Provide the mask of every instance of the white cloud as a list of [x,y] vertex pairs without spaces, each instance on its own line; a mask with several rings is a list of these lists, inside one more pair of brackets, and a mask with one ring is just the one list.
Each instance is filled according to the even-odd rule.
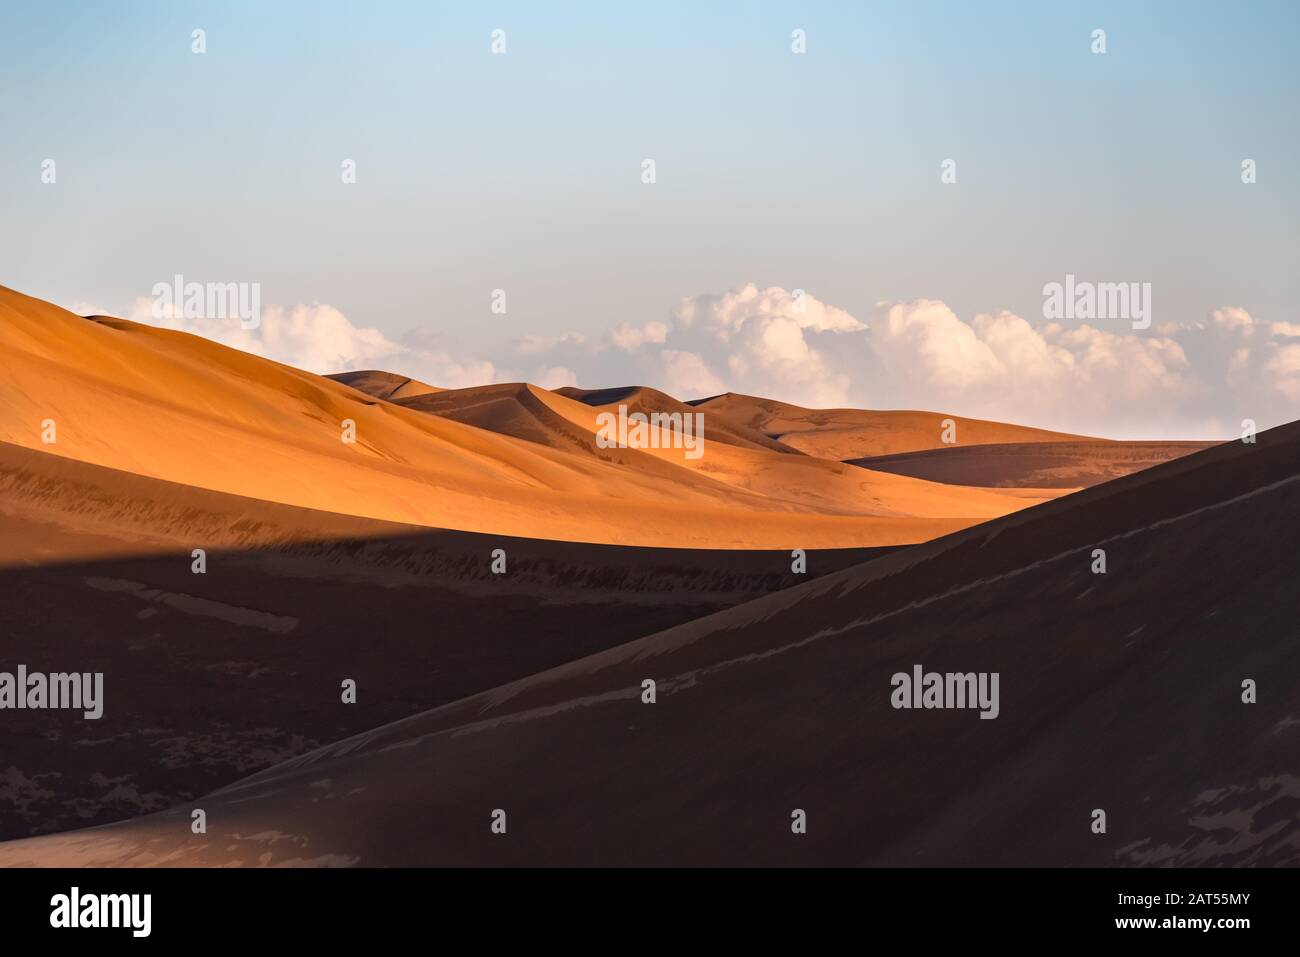
[[1277,347],[1263,365],[1263,372],[1271,389],[1295,404],[1292,409],[1300,407],[1300,344],[1290,344]]
[[544,389],[555,389],[563,387],[577,387],[579,383],[576,373],[569,368],[555,366],[553,367],[540,367],[528,378],[532,383]]
[[960,320],[944,303],[932,300],[920,300],[909,303],[881,304],[872,315],[870,343],[872,349],[886,367],[896,370],[906,369],[908,378],[919,377],[941,392],[950,394],[998,381],[1007,371],[988,344],[980,339],[974,328]]
[[154,315],[154,300],[149,297],[137,297],[126,317],[141,323],[200,335],[212,341],[318,374],[377,368],[416,378],[444,388],[458,388],[508,380],[508,375],[486,360],[459,358],[437,345],[436,339],[410,335],[401,343],[390,340],[379,329],[355,326],[340,310],[326,304],[300,304],[290,307],[268,305],[261,308],[260,322],[256,328],[244,329],[237,318],[186,318],[169,308],[161,318]]
[[728,339],[747,323],[768,318],[783,318],[794,322],[799,328],[819,332],[849,332],[863,330],[863,325],[846,311],[827,304],[800,290],[788,291],[780,287],[770,287],[761,290],[752,282],[740,288],[718,295],[702,295],[681,300],[674,313],[675,321],[685,329],[698,324],[714,331],[720,338]]
[[[708,379],[714,391],[725,381],[731,391],[777,396],[792,402],[818,406],[842,405],[849,399],[851,378],[845,371],[833,369],[821,343],[864,331],[865,326],[848,313],[801,291],[788,291],[779,287],[760,288],[752,283],[720,295],[704,295],[681,300],[673,312],[674,325],[667,338],[667,345],[695,356],[690,368],[710,370]],[[674,374],[681,375],[683,359],[672,359]],[[712,369],[725,370],[726,380],[713,373]],[[698,391],[684,397],[699,397]]]
[[879,305],[871,317],[870,347],[879,360],[876,394],[886,396],[889,403],[1082,431],[1114,431],[1104,426],[1122,416],[1142,422],[1158,421],[1198,395],[1201,388],[1179,343],[1161,335],[1112,332],[1087,325],[1033,324],[1009,312],[977,315],[967,324],[941,302],[924,300]]
[[673,350],[664,350],[660,355],[662,366],[662,388],[670,394],[683,398],[707,397],[728,391],[726,383],[712,372],[703,358],[695,353]]
[[745,321],[731,341],[732,351],[727,360],[728,370],[743,392],[782,395],[796,403],[821,407],[843,405],[848,401],[850,378],[846,373],[833,371],[824,353],[814,347],[796,321],[784,315],[762,315]]
[[[129,318],[198,334],[233,347],[318,373],[380,367],[450,389],[525,378],[544,387],[644,384],[658,387],[686,400],[735,390],[815,407],[918,408],[1115,436],[1209,437],[1235,435],[1243,417],[1266,426],[1295,418],[1300,396],[1300,323],[1261,320],[1239,306],[1220,306],[1199,322],[1168,322],[1150,330],[1107,330],[1086,324],[1032,322],[1004,310],[963,319],[938,299],[879,303],[866,322],[811,295],[749,284],[728,292],[681,299],[667,320],[624,322],[599,334],[525,335],[513,343],[514,355],[532,358],[530,374],[502,368],[487,359],[460,357],[431,330],[416,330],[395,342],[376,328],[358,327],[338,310],[324,304],[264,307],[260,328],[244,331],[236,321],[152,317],[150,298],[136,299]],[[103,312],[81,302],[76,311]]]
[[550,335],[528,334],[521,337],[515,342],[515,351],[521,355],[533,355],[551,351],[562,346],[580,346],[585,343],[586,337],[579,333],[569,333],[561,335]]
[[662,344],[666,342],[669,327],[667,323],[655,321],[650,321],[641,326],[636,326],[626,323],[621,324],[610,331],[610,338],[616,346],[626,351],[633,351],[648,343]]
[[1255,324],[1253,319],[1247,311],[1238,307],[1223,307],[1213,311],[1211,318],[1212,323],[1217,327],[1226,331],[1238,331],[1248,335],[1252,332]]

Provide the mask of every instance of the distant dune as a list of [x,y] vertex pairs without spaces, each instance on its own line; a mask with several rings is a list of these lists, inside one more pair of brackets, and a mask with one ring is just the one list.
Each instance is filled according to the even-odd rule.
[[[570,387],[553,390],[558,394],[601,410],[616,411],[619,406],[626,406],[629,413],[638,412],[644,414],[655,412],[684,414],[703,410],[678,400],[658,390],[642,386],[586,390]],[[731,416],[709,414],[708,419],[710,436],[722,442],[744,448],[760,449],[790,454],[799,454],[797,449],[779,442],[761,431],[737,423]]]
[[839,461],[921,450],[945,448],[943,420],[952,419],[956,426],[955,437],[957,446],[989,443],[1074,441],[1085,437],[1034,428],[931,412],[842,409],[812,410],[774,400],[731,393],[692,402],[695,407],[717,415],[736,426],[751,429],[810,455]]
[[[599,410],[547,390],[521,385],[508,397],[483,394],[483,409],[428,415],[445,393],[435,392],[385,401],[340,383],[187,335],[110,318],[84,319],[46,303],[0,288],[0,440],[65,457],[192,486],[318,510],[410,524],[557,540],[704,548],[804,548],[878,546],[920,541],[1054,497],[1054,490],[962,489],[767,449],[721,427],[700,460],[685,460],[680,449],[600,451],[585,445]],[[382,391],[395,380],[372,371],[354,382]],[[56,425],[57,442],[43,442],[46,422]],[[355,443],[342,441],[354,427]]]
[[[1300,422],[1260,434],[1257,444],[1227,443],[697,620],[297,757],[204,798],[210,833],[191,834],[188,805],[120,825],[2,845],[0,865],[501,864],[1300,865],[1296,754],[1300,744],[1300,664],[1295,641],[1295,582],[1300,575]],[[983,721],[974,709],[903,710],[890,707],[892,676],[918,666],[942,672],[998,672],[1001,692],[997,719]],[[499,807],[508,814],[508,834],[492,835],[489,816]],[[1259,681],[1258,704],[1240,702],[1245,677]],[[806,813],[806,834],[791,833],[792,809]],[[657,681],[657,703],[642,703],[643,680]],[[1108,813],[1105,835],[1090,828],[1097,807]],[[1093,573],[1098,547],[1108,554],[1106,574]]]
[[413,379],[392,373],[375,370],[364,370],[331,374],[326,377],[342,383],[374,397],[391,401],[404,398],[440,392],[444,390]]
[[1213,446],[1213,442],[1159,442],[1091,440],[1087,441],[1059,441],[959,446],[850,460],[854,464],[865,468],[960,486],[1075,489],[1095,485]]
[[786,507],[902,518],[944,519],[958,509],[966,515],[990,517],[1055,497],[1052,491],[1022,489],[989,498],[974,489],[958,490],[926,482],[901,482],[894,475],[861,473],[853,467],[796,453],[769,440],[755,441],[704,411],[708,454],[692,461],[674,449],[602,449],[597,445],[598,415],[626,406],[627,412],[688,414],[699,411],[655,390],[640,388],[584,393],[588,402],[567,397],[576,390],[551,391],[520,383],[447,391],[400,401],[403,406],[440,415],[497,433],[597,458],[650,475],[679,477],[684,469],[711,485],[717,483],[744,495],[756,494]]

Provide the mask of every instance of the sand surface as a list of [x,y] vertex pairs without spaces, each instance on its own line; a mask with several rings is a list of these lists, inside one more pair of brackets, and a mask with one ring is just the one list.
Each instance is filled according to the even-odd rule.
[[326,377],[342,383],[374,397],[392,401],[399,399],[440,392],[441,388],[404,376],[379,370],[361,370],[357,371],[330,374]]
[[[121,825],[0,846],[0,862],[80,864],[1003,864],[1300,864],[1300,783],[1295,763],[1300,731],[1300,663],[1294,631],[1300,500],[1300,423],[1261,433],[1258,445],[1228,444],[737,606],[298,757],[203,799],[212,832],[199,838],[188,830],[188,806]],[[919,664],[940,671],[998,671],[1001,714],[989,721],[970,710],[911,711],[890,708],[891,675]],[[1240,703],[1242,678],[1260,680],[1259,704]],[[489,816],[499,807],[508,813],[508,834],[492,835]],[[1089,830],[1094,807],[1110,816],[1105,836]],[[791,809],[807,812],[807,834],[791,834]],[[1093,548],[1109,553],[1107,574],[1092,573]],[[645,678],[657,681],[657,703],[640,700]]]
[[[170,806],[304,751],[873,557],[874,549],[811,551],[805,576],[792,575],[789,552],[663,549],[542,541],[423,528],[299,508],[187,487],[0,443],[0,670],[99,671],[105,675],[105,715],[95,722],[67,712],[4,710],[0,719],[0,840],[103,823]],[[340,703],[343,678],[359,683],[356,705]],[[193,573],[195,548],[206,551],[206,573]],[[504,552],[505,573],[492,571],[495,551]]]
[[[498,413],[479,426],[401,404],[438,399],[439,392],[388,402],[337,382],[187,335],[114,319],[89,319],[0,288],[0,440],[60,456],[187,485],[286,504],[395,522],[556,540],[703,548],[863,547],[917,542],[1054,497],[1055,491],[964,489],[772,451],[710,441],[699,461],[687,460],[680,449],[617,449],[611,457],[570,446],[575,433],[595,433],[595,408],[534,387],[522,387],[541,435],[520,436]],[[54,423],[56,442],[46,443],[48,422]],[[356,442],[342,441],[352,426]]]
[[[520,382],[449,391],[379,370],[316,376],[187,335],[104,317],[83,318],[0,287],[0,661],[44,671],[103,671],[106,716],[93,723],[74,713],[6,712],[0,738],[0,840],[0,864],[1187,864],[1300,863],[1295,579],[1300,512],[1300,424],[1261,434],[1259,444],[1123,443],[926,412],[812,410],[734,393],[689,404],[647,387],[550,391]],[[941,671],[998,671],[1003,695],[996,721],[969,711],[899,711],[888,707],[891,674],[918,664]],[[705,416],[706,454],[693,460],[676,448],[600,448],[597,417],[617,410]],[[1087,829],[1096,806],[1112,815],[1104,839]],[[1239,702],[1244,677],[1261,681],[1259,705]],[[209,812],[208,835],[188,831],[194,806]],[[508,836],[490,834],[493,808],[508,810]],[[790,833],[791,809],[808,812],[808,834]],[[806,574],[792,572],[792,548],[808,549]],[[943,418],[956,420],[958,444],[942,443]],[[342,680],[358,682],[356,704],[339,700]],[[1092,573],[1096,547],[1107,550],[1107,574]],[[642,703],[644,680],[658,683],[655,704]]]
[[1212,446],[1212,442],[1169,441],[1165,442],[1086,440],[956,446],[851,460],[851,465],[960,486],[1078,489],[1109,481]]
[[780,401],[734,393],[728,393],[692,403],[699,409],[712,412],[738,426],[758,432],[806,454],[839,461],[929,449],[944,449],[945,420],[951,420],[955,427],[954,437],[956,446],[1016,442],[1052,442],[1078,440],[1085,437],[1024,426],[963,417],[940,412],[844,409],[807,409]]

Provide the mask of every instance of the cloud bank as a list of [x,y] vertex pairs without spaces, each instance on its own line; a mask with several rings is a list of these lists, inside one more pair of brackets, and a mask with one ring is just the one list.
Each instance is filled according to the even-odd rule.
[[749,284],[726,292],[684,298],[664,318],[612,326],[601,334],[524,335],[502,365],[486,358],[455,356],[427,332],[412,332],[396,342],[375,328],[358,327],[338,310],[325,304],[264,307],[260,327],[246,331],[235,321],[152,316],[152,299],[140,297],[127,317],[204,336],[224,344],[318,373],[378,367],[450,388],[524,379],[545,387],[647,384],[688,399],[737,390],[813,407],[913,408],[1004,420],[1111,437],[1211,438],[1236,436],[1247,417],[1266,427],[1296,418],[1300,403],[1300,323],[1261,320],[1236,305],[1217,308],[1201,321],[1167,323],[1145,330],[1071,322],[1032,321],[1005,311],[962,318],[940,300],[880,302],[863,320],[804,291]]

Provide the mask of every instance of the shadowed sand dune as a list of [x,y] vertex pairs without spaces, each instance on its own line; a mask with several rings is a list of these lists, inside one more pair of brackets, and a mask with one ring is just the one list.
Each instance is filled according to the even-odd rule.
[[[1261,433],[1256,444],[1223,445],[711,615],[303,755],[202,799],[210,833],[189,833],[189,805],[124,824],[1,846],[3,864],[977,864],[1300,864],[1300,650],[1295,583],[1300,572],[1300,423]],[[987,721],[972,709],[892,709],[892,676],[917,666],[940,672],[996,672],[1000,679],[999,716]],[[1259,681],[1259,704],[1242,704],[1242,680]],[[791,833],[792,808],[807,812],[807,834]],[[507,834],[490,832],[493,809],[508,813]],[[1107,812],[1108,833],[1090,831],[1096,808]],[[642,703],[643,680],[657,681],[656,703]],[[1093,573],[1098,548],[1106,552],[1106,574]]]
[[[334,381],[187,335],[115,319],[87,319],[0,287],[0,441],[168,481],[275,502],[394,522],[557,540],[706,548],[805,548],[888,545],[920,541],[1057,495],[1052,491],[964,489],[822,462],[790,466],[806,458],[712,443],[699,461],[685,461],[681,449],[629,450],[610,458],[480,428],[401,404],[440,396],[441,392],[388,403]],[[596,410],[545,390],[522,387],[560,417],[587,428]],[[356,442],[343,441],[352,426]]]
[[388,372],[377,370],[362,370],[332,374],[325,377],[332,379],[371,396],[391,401],[423,395],[437,393],[443,390],[411,378]]
[[1060,441],[959,446],[850,460],[854,464],[865,468],[961,486],[1054,488],[1069,489],[1088,487],[1136,472],[1217,444],[1212,442],[1158,442],[1090,440],[1086,441]]
[[1075,441],[1086,437],[1028,427],[929,412],[845,409],[808,409],[775,400],[729,393],[690,403],[698,409],[713,413],[740,428],[751,429],[812,456],[840,461],[928,449],[945,449],[943,420],[950,419],[956,424],[956,444],[960,446],[991,443]]
[[[568,387],[553,390],[558,394],[603,411],[615,411],[625,405],[629,413],[649,414],[654,412],[686,414],[703,410],[674,398],[658,390],[642,386],[590,390]],[[709,434],[719,441],[744,448],[761,449],[789,454],[800,454],[799,450],[781,443],[761,431],[736,422],[731,417],[709,415]]]
[[[303,509],[187,487],[0,443],[0,670],[104,672],[104,717],[86,722],[79,713],[5,710],[0,721],[0,839],[117,820],[170,806],[328,741],[336,740],[878,555],[870,548],[809,553],[807,576],[792,575],[789,553],[655,549],[539,541],[436,530]],[[344,677],[359,683],[356,704],[339,700]],[[206,550],[206,573],[193,573],[195,548]],[[505,573],[491,570],[495,549],[504,551]]]

